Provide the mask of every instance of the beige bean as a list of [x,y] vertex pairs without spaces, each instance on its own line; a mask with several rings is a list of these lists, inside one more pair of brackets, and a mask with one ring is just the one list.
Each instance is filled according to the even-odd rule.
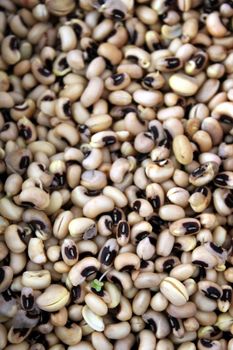
[[180,306],[184,305],[188,300],[188,295],[186,289],[182,283],[176,279],[171,277],[167,277],[161,282],[160,286],[160,290],[161,292],[173,305]]
[[189,164],[192,162],[193,158],[193,149],[191,144],[188,138],[184,135],[176,135],[173,141],[173,151],[178,162],[184,165]]

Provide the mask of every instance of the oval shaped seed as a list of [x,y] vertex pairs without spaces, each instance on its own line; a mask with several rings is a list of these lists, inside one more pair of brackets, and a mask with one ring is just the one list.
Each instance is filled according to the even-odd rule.
[[177,160],[180,164],[186,165],[191,163],[193,159],[193,149],[191,144],[188,138],[184,135],[176,135],[173,141],[173,151]]
[[176,279],[171,277],[167,277],[161,282],[160,286],[160,290],[161,292],[173,305],[180,306],[184,305],[188,300],[189,298],[187,291],[185,287],[181,282]]
[[169,221],[173,221],[181,219],[185,217],[185,214],[184,209],[176,205],[170,204],[169,204],[162,206],[159,210],[159,215],[162,220]]
[[85,297],[85,301],[87,305],[91,310],[97,314],[97,315],[102,316],[106,315],[108,312],[108,308],[104,301],[97,295],[93,293],[88,293]]
[[112,199],[104,195],[100,195],[96,197],[92,199],[91,199],[84,205],[83,212],[85,216],[92,219],[102,213],[112,211],[114,208],[114,203]]
[[99,316],[93,312],[91,310],[87,305],[85,305],[82,310],[82,315],[84,319],[87,323],[92,329],[97,331],[100,332],[104,331],[105,327],[102,317]]
[[182,73],[176,73],[178,74],[174,74],[170,77],[169,82],[170,87],[178,94],[182,96],[194,96],[197,91],[199,87],[195,79]]
[[118,322],[120,323],[110,324],[106,325],[106,327],[104,333],[107,338],[112,339],[122,339],[126,337],[129,335],[131,328],[129,323],[127,322]]
[[199,221],[197,219],[189,218],[183,218],[185,219],[181,219],[174,222],[169,226],[169,231],[175,236],[180,236],[196,234],[200,231],[201,226]]
[[56,284],[52,284],[36,299],[36,303],[40,309],[48,312],[52,312],[60,310],[60,309],[66,305],[69,299],[70,295],[70,294],[66,288],[61,285]]

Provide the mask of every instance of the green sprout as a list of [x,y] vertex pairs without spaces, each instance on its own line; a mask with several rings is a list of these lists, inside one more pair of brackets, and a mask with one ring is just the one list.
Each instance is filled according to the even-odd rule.
[[94,279],[91,283],[91,288],[97,291],[98,292],[100,292],[101,291],[103,286],[104,286],[104,283],[97,279]]
[[103,273],[101,277],[98,279],[94,279],[91,283],[91,288],[95,290],[97,291],[95,292],[101,292],[102,289],[104,285],[104,282],[102,282],[102,279],[106,276],[109,271],[111,271],[111,268],[109,269]]

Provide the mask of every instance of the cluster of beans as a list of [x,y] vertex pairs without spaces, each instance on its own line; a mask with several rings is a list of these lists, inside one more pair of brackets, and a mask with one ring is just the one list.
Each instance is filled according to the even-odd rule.
[[227,0],[0,0],[0,267],[0,350],[233,350],[233,254],[233,1]]

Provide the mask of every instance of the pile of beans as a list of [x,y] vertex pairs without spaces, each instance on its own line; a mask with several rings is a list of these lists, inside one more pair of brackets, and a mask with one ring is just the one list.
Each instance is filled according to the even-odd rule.
[[0,350],[233,350],[233,102],[233,0],[0,0],[0,278]]

